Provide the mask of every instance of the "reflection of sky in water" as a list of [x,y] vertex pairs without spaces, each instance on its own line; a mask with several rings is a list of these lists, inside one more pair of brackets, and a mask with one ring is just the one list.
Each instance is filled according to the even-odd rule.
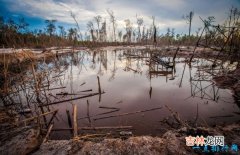
[[[97,75],[99,75],[102,89],[107,93],[101,95],[101,102],[98,101],[98,96],[88,98],[90,105],[90,115],[94,115],[99,113],[108,112],[109,110],[99,108],[99,106],[106,106],[120,108],[120,111],[108,114],[102,116],[106,116],[128,112],[149,109],[162,106],[163,109],[150,112],[136,114],[122,117],[118,117],[93,121],[92,122],[94,126],[133,125],[136,130],[134,134],[152,134],[156,135],[160,131],[156,130],[162,127],[159,121],[170,114],[164,105],[167,105],[179,113],[180,117],[185,120],[194,121],[196,114],[198,105],[199,116],[198,121],[202,123],[204,119],[210,124],[218,122],[233,122],[240,118],[232,112],[240,111],[228,90],[218,89],[218,102],[200,98],[201,92],[199,92],[200,82],[194,82],[198,87],[192,86],[192,90],[198,92],[195,98],[191,97],[190,77],[189,66],[186,65],[181,88],[179,86],[185,62],[177,58],[175,78],[171,80],[172,75],[164,76],[152,77],[150,80],[146,59],[142,60],[133,59],[127,62],[126,56],[119,57],[123,55],[123,51],[97,51],[95,54],[95,63],[93,63],[93,52],[82,52],[74,55],[75,62],[71,62],[71,54],[68,56],[60,56],[59,61],[48,65],[52,67],[57,64],[62,65],[62,70],[64,65],[68,65],[67,70],[58,79],[53,87],[59,87],[60,83],[68,88],[61,90],[53,90],[52,94],[63,92],[74,93],[79,93],[80,90],[93,89],[93,92],[98,92]],[[78,118],[87,116],[87,108],[86,99],[82,99],[51,106],[59,109],[61,119],[55,123],[55,128],[67,128],[66,109],[71,111],[72,107],[70,103],[78,104]],[[205,98],[213,97],[213,86],[209,86],[206,90]],[[80,126],[89,126],[88,119],[82,119],[78,122]],[[231,117],[219,119],[211,119],[210,116],[221,116],[224,115],[235,115]],[[193,67],[191,72],[192,78],[197,78],[196,73],[196,67]],[[202,82],[201,83],[202,88],[208,86],[210,82]],[[149,93],[152,86],[152,92],[151,99]],[[67,97],[68,98],[80,96],[79,95]],[[127,65],[132,69],[126,69]],[[191,65],[196,66],[197,62]],[[214,87],[216,92],[218,87]],[[55,73],[52,76],[59,74]],[[201,63],[201,59],[198,63]],[[81,86],[85,82],[86,84]],[[71,63],[73,64],[71,68]],[[94,118],[102,117],[100,116]],[[83,94],[89,93],[80,93]]]

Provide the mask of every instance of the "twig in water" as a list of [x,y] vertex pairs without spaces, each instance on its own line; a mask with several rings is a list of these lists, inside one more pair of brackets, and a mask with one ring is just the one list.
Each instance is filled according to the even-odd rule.
[[168,112],[172,112],[171,113],[174,118],[180,125],[184,126],[189,127],[189,125],[182,121],[180,118],[178,113],[173,111],[168,105],[165,105],[165,107],[170,111]]
[[78,136],[78,131],[77,118],[77,106],[75,103],[73,106],[73,125],[74,123],[73,128],[74,137]]
[[100,106],[99,107],[99,108],[108,109],[120,109],[118,108],[112,107]]
[[[98,93],[93,93],[91,94],[90,94],[83,96],[70,99],[63,100],[61,101],[54,102],[47,104],[39,105],[39,107],[44,106],[46,106],[56,104],[62,103],[66,102],[80,99],[94,96],[100,94]],[[105,92],[102,92],[103,95]]]
[[138,113],[149,112],[147,111],[152,111],[160,109],[162,109],[162,107],[157,107],[159,108],[154,108],[150,109],[137,111],[133,112],[126,113],[114,115],[103,117],[98,118],[94,119],[96,121],[97,120],[110,118],[123,116],[130,115]]
[[84,82],[79,86],[82,86],[86,84],[86,82]]
[[101,88],[99,76],[97,76],[98,81],[98,85],[99,97],[99,102],[101,102]]
[[51,124],[48,129],[47,133],[43,141],[43,143],[47,142],[49,136],[52,130],[53,126],[53,124]]

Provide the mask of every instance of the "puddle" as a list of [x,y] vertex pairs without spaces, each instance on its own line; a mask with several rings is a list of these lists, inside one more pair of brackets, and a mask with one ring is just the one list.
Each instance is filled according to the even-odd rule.
[[[58,60],[47,60],[38,62],[36,70],[37,73],[44,70],[48,73],[44,77],[43,85],[50,84],[49,88],[62,88],[60,89],[46,90],[46,94],[42,91],[42,96],[47,95],[49,100],[41,100],[46,104],[66,100],[70,101],[50,105],[48,109],[59,109],[56,120],[54,122],[54,129],[60,129],[69,128],[66,110],[69,110],[72,118],[72,104],[77,104],[78,108],[78,127],[85,127],[128,126],[134,126],[133,135],[158,135],[163,127],[161,120],[170,115],[169,111],[165,107],[166,104],[179,114],[182,119],[193,122],[196,121],[200,123],[204,122],[210,125],[217,123],[227,123],[236,122],[240,117],[233,112],[239,112],[239,107],[234,102],[231,92],[226,89],[220,89],[213,84],[211,75],[214,72],[206,73],[206,68],[212,62],[204,59],[194,59],[191,66],[184,62],[185,58],[175,58],[175,65],[171,62],[173,57],[161,57],[162,63],[153,60],[149,61],[149,58],[152,54],[143,50],[135,50],[131,51],[125,50],[106,50],[97,52],[87,51],[83,51],[72,54],[70,53],[58,56]],[[65,130],[63,131],[56,131],[52,133],[52,139],[66,139],[70,137],[70,132]],[[77,100],[70,100],[78,97],[87,95],[91,93],[98,93],[99,89],[97,75],[99,78],[100,84],[103,94]],[[124,115],[122,114],[152,109],[162,107],[161,109]],[[21,93],[22,102],[26,101],[24,97],[24,93]],[[29,80],[29,85],[34,81]],[[37,107],[31,104],[32,108]],[[103,118],[103,117],[112,116],[109,118]],[[86,116],[92,116],[90,119]]]

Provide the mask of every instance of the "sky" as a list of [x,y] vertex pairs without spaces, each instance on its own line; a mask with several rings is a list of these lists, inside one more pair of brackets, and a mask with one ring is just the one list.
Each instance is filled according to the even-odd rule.
[[125,24],[124,19],[130,19],[134,27],[136,27],[136,16],[142,17],[144,21],[143,25],[148,26],[152,23],[152,16],[155,16],[156,24],[160,34],[166,33],[167,28],[174,28],[176,33],[183,34],[188,33],[188,25],[182,16],[187,14],[191,11],[194,11],[192,30],[193,34],[199,28],[203,26],[199,17],[206,18],[209,16],[215,16],[215,23],[220,24],[224,22],[228,17],[228,13],[231,7],[236,7],[240,9],[240,0],[0,0],[0,14],[6,18],[10,17],[16,20],[22,16],[30,25],[30,30],[43,28],[47,25],[43,22],[47,19],[53,19],[57,20],[57,24],[65,26],[67,29],[76,25],[71,15],[71,11],[74,13],[82,31],[86,31],[86,23],[91,20],[93,21],[93,16],[101,15],[109,24],[109,16],[106,10],[109,9],[113,11],[116,18],[117,26],[118,30],[123,30]]

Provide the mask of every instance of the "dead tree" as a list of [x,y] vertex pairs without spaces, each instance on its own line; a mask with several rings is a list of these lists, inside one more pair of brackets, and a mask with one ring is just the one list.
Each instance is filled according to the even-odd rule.
[[106,24],[106,22],[105,20],[102,24],[102,26],[99,33],[100,33],[100,40],[101,42],[105,42],[107,38]]
[[110,22],[112,23],[113,31],[113,36],[115,43],[116,41],[116,35],[115,31],[116,27],[116,20],[114,14],[115,13],[111,10],[107,9],[107,11],[110,17]]
[[188,34],[190,38],[191,33],[191,29],[192,21],[194,14],[194,12],[192,11],[190,11],[189,15],[184,16],[183,18],[186,20],[187,24],[189,24],[189,34]]
[[91,35],[92,41],[95,42],[96,37],[94,35],[94,26],[92,21],[89,21],[87,24],[87,28],[89,31]]
[[138,34],[137,41],[140,42],[141,40],[141,27],[143,24],[143,18],[139,17],[136,15],[138,28]]
[[125,25],[126,35],[125,37],[128,43],[129,42],[130,43],[131,42],[132,32],[132,28],[133,30],[131,22],[129,19],[125,19],[127,20],[123,20],[125,21]]
[[99,15],[97,16],[95,16],[94,19],[97,25],[97,29],[98,27],[97,32],[97,41],[99,41],[99,34],[100,30],[99,29],[101,20],[102,22],[102,17]]
[[76,19],[76,17],[74,13],[72,12],[71,11],[71,16],[75,22],[76,24],[77,29],[78,29],[80,40],[82,40],[82,35],[80,29],[80,27]]

